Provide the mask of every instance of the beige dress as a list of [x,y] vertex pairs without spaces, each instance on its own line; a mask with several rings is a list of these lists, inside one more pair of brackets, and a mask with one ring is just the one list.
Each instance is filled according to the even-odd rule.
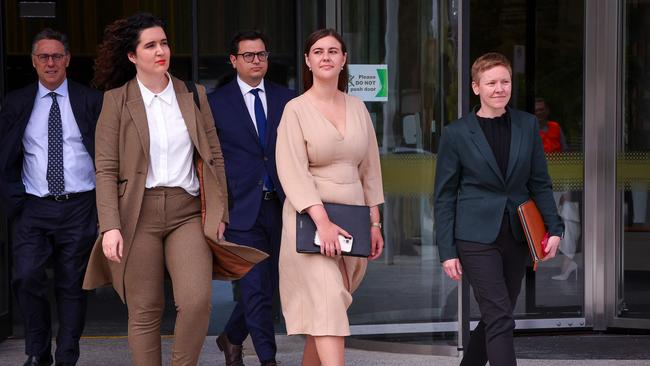
[[366,258],[346,257],[332,258],[317,254],[301,254],[296,252],[296,212],[301,212],[311,206],[325,202],[374,206],[384,202],[378,146],[373,126],[364,104],[357,98],[346,95],[346,129],[344,137],[303,95],[292,100],[286,105],[278,130],[276,153],[278,175],[287,198],[283,208],[283,224],[279,266],[281,303],[288,334],[346,336],[350,334],[347,310],[352,301],[351,293],[358,287],[365,273],[367,262]]

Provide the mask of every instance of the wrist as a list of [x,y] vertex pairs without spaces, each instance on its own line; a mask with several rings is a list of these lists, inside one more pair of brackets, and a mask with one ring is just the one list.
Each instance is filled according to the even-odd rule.
[[374,227],[381,229],[382,229],[382,223],[380,222],[371,222],[371,228]]
[[314,223],[317,229],[317,230],[321,230],[325,228],[329,224],[331,223],[329,219],[325,218],[325,219],[314,220]]

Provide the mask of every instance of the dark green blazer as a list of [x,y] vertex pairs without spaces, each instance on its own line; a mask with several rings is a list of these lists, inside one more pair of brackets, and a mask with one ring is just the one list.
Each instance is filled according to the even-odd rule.
[[457,257],[455,239],[489,244],[494,242],[499,232],[504,212],[509,215],[513,235],[517,240],[525,241],[519,219],[516,212],[517,206],[530,198],[534,199],[541,212],[550,235],[562,236],[564,225],[557,212],[552,192],[552,185],[547,169],[547,164],[535,116],[525,112],[508,108],[511,119],[511,143],[506,177],[502,174],[491,148],[486,139],[474,112],[444,127],[438,150],[435,183],[435,216],[436,238],[441,262]]

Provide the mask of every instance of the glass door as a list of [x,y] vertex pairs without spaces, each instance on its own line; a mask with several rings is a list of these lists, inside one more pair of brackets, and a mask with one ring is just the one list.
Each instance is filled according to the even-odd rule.
[[[470,0],[470,63],[484,53],[494,51],[502,53],[512,61],[513,85],[511,107],[537,115],[541,134],[548,134],[552,127],[561,130],[556,142],[544,145],[553,186],[555,201],[566,228],[556,259],[543,263],[535,273],[530,266],[526,274],[515,312],[518,329],[572,327],[584,327],[584,285],[583,198],[584,178],[583,96],[584,40],[584,2],[502,0],[489,2]],[[471,315],[473,320],[478,320],[478,306],[471,295]],[[479,101],[472,93],[471,106],[478,105]]]
[[619,200],[619,247],[617,251],[617,290],[616,317],[636,320],[625,324],[629,327],[650,327],[650,262],[650,212],[648,203],[650,198],[650,26],[647,22],[650,12],[650,1],[629,0],[624,2],[623,11],[623,107],[622,124],[619,128],[619,152],[617,162],[617,185]]
[[[382,342],[382,347],[398,347],[401,351],[446,353],[444,346],[456,354],[458,319],[458,287],[456,282],[447,278],[441,268],[434,238],[433,205],[433,185],[437,148],[442,126],[457,118],[457,89],[458,3],[454,1],[387,1],[353,0],[342,2],[342,34],[347,44],[350,73],[349,93],[365,101],[374,124],[380,149],[385,199],[383,210],[385,249],[381,258],[370,263],[364,280],[349,311],[353,337],[350,342]],[[384,96],[377,89],[370,92],[366,87],[369,78],[383,84]]]

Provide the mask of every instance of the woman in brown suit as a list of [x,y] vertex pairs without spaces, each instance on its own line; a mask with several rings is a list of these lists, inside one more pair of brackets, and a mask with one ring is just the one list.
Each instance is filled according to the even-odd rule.
[[[367,264],[367,258],[342,257],[337,237],[341,234],[347,236],[347,232],[329,220],[323,202],[370,206],[371,221],[371,259],[377,258],[382,254],[383,243],[378,205],[383,204],[383,193],[378,146],[372,122],[364,104],[358,99],[346,94],[348,79],[345,44],[340,35],[330,28],[313,32],[307,39],[304,51],[305,61],[303,72],[306,92],[286,105],[278,130],[276,153],[278,174],[287,198],[284,203],[282,240],[279,264],[281,301],[288,334],[307,334],[302,365],[342,366],[344,362],[344,337],[350,334],[347,310],[352,301],[352,294],[363,278]],[[307,212],[316,224],[321,244],[321,255],[296,253],[296,212]]]
[[[226,186],[222,155],[204,88],[198,86],[199,107],[184,82],[169,75],[170,50],[162,20],[149,14],[140,13],[108,25],[96,62],[95,85],[106,91],[96,131],[96,161],[97,203],[101,235],[93,249],[84,284],[84,288],[93,288],[111,283],[128,307],[128,339],[134,365],[161,365],[160,325],[164,307],[163,286],[165,267],[171,276],[177,313],[172,358],[172,365],[196,365],[207,332],[211,307],[211,281],[213,273],[232,278],[243,275],[251,264],[264,257],[250,249],[219,242],[226,254],[215,260],[206,239],[218,243],[228,218]],[[245,257],[251,261],[223,263],[227,253]],[[205,207],[205,222],[202,226],[202,199]]]

